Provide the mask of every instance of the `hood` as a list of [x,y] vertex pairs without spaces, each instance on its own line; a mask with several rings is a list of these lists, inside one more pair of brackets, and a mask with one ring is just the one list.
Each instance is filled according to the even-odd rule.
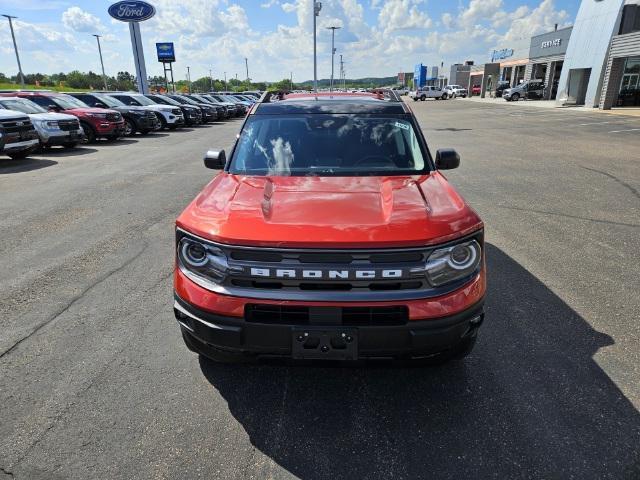
[[28,114],[33,121],[33,119],[45,121],[72,120],[77,120],[76,116],[66,114],[51,112],[49,113]]
[[200,236],[223,243],[243,245],[319,247],[331,248],[348,247],[352,248],[418,246],[442,242],[468,233],[482,226],[481,220],[438,172],[423,176],[363,177],[253,177],[234,175],[222,172],[214,178],[177,219],[177,226]]
[[157,105],[149,105],[141,106],[140,108],[153,111],[162,111],[169,112],[173,110],[174,109],[178,109],[181,107],[177,106],[165,105],[155,104]]
[[99,108],[94,108],[91,107],[87,108],[77,108],[65,110],[63,111],[80,114],[86,114],[90,113],[97,114],[101,114],[112,113],[119,114],[118,110]]

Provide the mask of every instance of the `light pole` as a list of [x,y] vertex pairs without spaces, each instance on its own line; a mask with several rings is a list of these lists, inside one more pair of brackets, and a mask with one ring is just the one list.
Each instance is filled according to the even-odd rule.
[[191,67],[187,66],[187,73],[188,89],[190,95],[191,93],[191,87],[190,72],[190,68]]
[[25,84],[24,80],[24,76],[22,70],[16,41],[14,31],[12,24],[12,19],[17,18],[17,17],[4,14],[2,15],[8,19],[14,47],[16,57],[18,65],[21,87],[24,88]]
[[210,68],[210,90],[213,91],[213,82],[212,75],[212,71]]
[[104,87],[105,90],[108,90],[105,71],[104,67],[103,58],[101,50],[101,46],[100,41],[101,35],[95,34],[92,35],[96,38],[98,46],[101,65]]
[[228,90],[227,85],[227,79],[226,72],[224,72],[224,88],[226,92]]
[[291,71],[290,74],[290,90],[293,91],[293,84],[292,75],[293,75]]
[[314,44],[313,48],[314,54],[314,92],[317,93],[317,61],[316,38],[316,19],[319,15],[322,7],[322,3],[318,1],[314,1],[314,7],[313,28]]
[[334,58],[336,50],[334,46],[335,30],[339,29],[342,27],[333,26],[329,27],[326,28],[332,30],[332,42],[331,63],[331,67],[332,65],[331,72],[330,91],[331,93],[333,89],[334,75]]
[[248,64],[248,60],[245,56],[246,75],[247,82],[249,82],[249,75]]

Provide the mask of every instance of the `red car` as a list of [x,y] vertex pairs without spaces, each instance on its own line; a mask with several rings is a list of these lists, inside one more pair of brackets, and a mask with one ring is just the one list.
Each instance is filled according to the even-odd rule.
[[481,86],[479,85],[473,85],[471,91],[472,95],[480,95],[481,93]]
[[207,152],[205,167],[222,169],[177,219],[174,311],[187,347],[212,359],[225,362],[277,356],[305,359],[356,360],[371,358],[444,360],[463,357],[471,351],[484,318],[485,274],[483,222],[449,183],[441,171],[458,167],[460,159],[454,149],[439,149],[433,159],[414,115],[405,103],[379,94],[334,94],[268,96],[250,110],[227,160],[224,150]]
[[91,108],[79,100],[69,95],[48,91],[18,91],[9,93],[2,93],[0,95],[25,98],[30,100],[39,105],[47,110],[52,111],[70,114],[76,116],[79,120],[89,143],[93,142],[97,138],[102,137],[108,140],[114,140],[125,135],[125,127],[124,120],[121,114],[115,110],[98,108]]

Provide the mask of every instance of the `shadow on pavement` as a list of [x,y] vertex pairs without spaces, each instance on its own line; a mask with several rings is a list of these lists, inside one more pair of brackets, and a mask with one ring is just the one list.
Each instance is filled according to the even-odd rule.
[[200,365],[206,378],[228,403],[229,411],[247,432],[253,445],[287,471],[302,479],[367,478],[486,478],[509,479],[521,478],[640,479],[640,414],[592,358],[599,349],[613,343],[610,337],[595,330],[547,287],[498,248],[487,244],[489,278],[486,319],[475,350],[466,360],[437,368],[353,368],[246,366],[224,366],[201,358]]
[[0,175],[26,172],[44,168],[59,164],[56,161],[43,159],[29,158],[18,160],[6,159],[0,158]]
[[97,152],[98,150],[94,148],[90,148],[86,146],[77,145],[79,146],[70,149],[64,148],[51,148],[35,154],[33,155],[40,156],[48,157],[55,156],[53,157],[62,156],[67,157],[84,155]]

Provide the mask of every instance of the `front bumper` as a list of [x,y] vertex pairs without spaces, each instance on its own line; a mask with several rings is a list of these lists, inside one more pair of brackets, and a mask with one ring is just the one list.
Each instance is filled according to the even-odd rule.
[[61,132],[56,134],[52,134],[47,137],[41,136],[40,140],[43,145],[48,146],[55,146],[64,145],[72,143],[77,143],[86,140],[86,136],[82,130],[77,131]]
[[345,329],[355,333],[357,337],[357,350],[356,359],[401,359],[429,357],[452,349],[468,338],[475,336],[484,319],[483,299],[460,313],[424,320],[409,321],[401,325],[370,325],[354,327],[323,323],[321,319],[315,323],[303,326],[274,323],[260,323],[250,322],[243,318],[225,316],[204,311],[192,305],[175,295],[174,313],[182,331],[190,337],[192,345],[200,354],[214,356],[216,351],[222,351],[242,353],[258,357],[294,357],[293,339],[296,332],[324,328],[336,330]]

